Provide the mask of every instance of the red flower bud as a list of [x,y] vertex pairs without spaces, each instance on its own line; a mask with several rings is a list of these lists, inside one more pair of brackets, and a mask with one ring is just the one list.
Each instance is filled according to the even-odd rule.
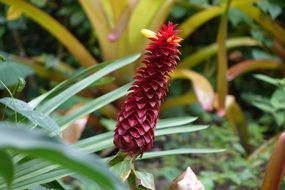
[[114,143],[120,150],[129,154],[130,156],[135,157],[147,150],[151,149],[153,145],[155,127],[157,122],[160,106],[167,92],[170,72],[175,69],[180,53],[178,49],[179,43],[182,39],[182,38],[176,36],[178,30],[174,30],[176,26],[169,22],[168,25],[163,25],[157,34],[149,30],[142,30],[142,33],[152,41],[147,47],[142,63],[145,64],[136,70],[135,81],[130,89],[130,92],[122,106],[121,110],[119,114],[114,136]]

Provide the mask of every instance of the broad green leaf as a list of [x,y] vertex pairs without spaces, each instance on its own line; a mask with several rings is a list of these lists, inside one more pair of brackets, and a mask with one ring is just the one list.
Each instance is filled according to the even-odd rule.
[[285,87],[279,87],[273,94],[270,100],[271,103],[274,108],[279,109],[285,109],[285,103],[284,105],[285,99]]
[[70,32],[61,24],[56,20],[40,9],[25,1],[13,0],[0,0],[0,2],[10,6],[12,6],[20,10],[27,16],[39,24],[43,27],[62,43],[77,59],[81,64],[83,66],[87,67],[96,64],[97,62],[88,51]]
[[14,165],[12,159],[8,153],[6,151],[0,150],[0,159],[1,157],[0,164],[0,177],[2,177],[5,181],[8,187],[10,186],[13,180],[14,176]]
[[[0,80],[7,86],[9,86],[17,84],[19,78],[25,78],[30,75],[34,73],[32,69],[30,67],[11,61],[0,61]],[[4,89],[3,85],[0,84],[0,89]]]
[[223,152],[226,150],[224,149],[216,149],[198,148],[179,148],[181,149],[167,150],[163,151],[151,152],[144,153],[141,159],[148,159],[158,157],[160,157],[172,155],[191,154],[200,154],[217,153]]
[[252,71],[257,70],[263,70],[276,69],[280,68],[281,64],[277,62],[270,60],[247,60],[242,62],[241,62],[234,65],[228,69],[227,74],[227,79],[230,81],[234,79],[242,74]]
[[171,74],[171,78],[174,79],[181,78],[185,78],[192,81],[194,91],[198,100],[202,106],[204,110],[208,111],[212,111],[213,110],[214,94],[215,96],[214,90],[210,82],[202,75],[196,72],[189,70],[181,69],[177,69]]
[[148,189],[155,190],[155,187],[153,175],[149,173],[145,172],[138,171],[134,171],[136,178],[139,180],[140,184]]
[[127,158],[124,159],[124,160],[114,165],[110,168],[123,182],[126,181],[131,172],[132,168],[132,164],[133,164],[131,159]]
[[0,99],[0,103],[19,113],[30,120],[33,123],[40,126],[47,131],[51,133],[56,133],[54,134],[60,135],[60,129],[57,123],[49,117],[42,113],[42,112],[34,110],[26,103],[22,101],[17,99],[7,97],[5,98]]
[[[92,156],[78,149],[72,148],[59,142],[56,139],[50,138],[39,133],[34,131],[28,131],[27,129],[23,128],[16,127],[12,124],[4,125],[0,123],[1,132],[0,135],[0,149],[12,149],[12,150],[31,155],[31,156],[41,158],[60,165],[65,168],[89,178],[95,181],[99,184],[106,189],[126,189],[113,174],[109,172],[109,170],[105,163],[101,162],[99,158],[94,155]],[[22,141],[23,138],[26,141]]]
[[106,66],[104,68],[77,82],[57,95],[53,97],[46,102],[38,108],[39,110],[48,114],[55,110],[56,108],[67,100],[71,97],[90,85],[101,78],[110,73],[116,70],[133,62],[139,58],[140,54],[136,54],[134,55],[125,57],[112,62]]
[[218,31],[217,39],[218,49],[217,61],[218,65],[217,78],[217,92],[218,98],[217,96],[218,102],[218,114],[220,115],[224,115],[225,113],[225,100],[226,96],[228,93],[228,84],[226,78],[226,73],[228,65],[227,60],[227,51],[226,44],[228,25],[228,12],[231,2],[231,0],[227,0],[226,2],[226,6],[224,11],[224,15],[222,16]]
[[[178,68],[189,68],[193,67],[197,65],[203,61],[215,55],[218,51],[218,44],[216,43],[214,43],[200,49],[197,52],[190,55],[184,59],[182,61],[178,66]],[[228,50],[234,48],[241,46],[261,46],[261,43],[258,41],[252,38],[246,37],[235,37],[237,38],[233,38],[227,39],[226,43],[226,47]]]
[[99,109],[104,106],[120,98],[128,93],[128,89],[130,88],[131,84],[128,84],[121,87],[102,96],[97,98],[94,100],[87,103],[81,107],[72,112],[65,116],[61,118],[58,122],[62,129],[63,129],[71,123],[76,120]]

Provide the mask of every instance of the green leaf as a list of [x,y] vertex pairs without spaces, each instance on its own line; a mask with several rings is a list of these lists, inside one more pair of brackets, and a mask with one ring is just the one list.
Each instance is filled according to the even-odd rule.
[[122,181],[126,181],[131,172],[132,168],[132,164],[133,164],[131,159],[127,158],[124,159],[124,160],[114,165],[110,168]]
[[89,76],[77,82],[71,86],[52,98],[39,107],[38,109],[43,112],[47,114],[51,113],[53,111],[60,105],[70,98],[96,81],[108,74],[116,70],[133,62],[139,58],[141,54],[137,54],[129,56],[117,60],[112,62],[104,67],[104,68]]
[[149,189],[154,190],[155,190],[155,187],[153,175],[149,173],[145,172],[138,171],[134,171],[135,175],[138,179],[142,186],[143,186]]
[[28,104],[20,100],[12,98],[2,98],[1,100],[0,98],[0,103],[5,105],[11,109],[19,113],[27,118],[36,125],[38,125],[40,126],[47,131],[51,133],[56,133],[54,134],[60,135],[60,129],[57,123],[49,117],[44,114],[41,112],[33,110]]
[[[25,78],[30,75],[34,73],[32,69],[29,67],[15,62],[9,61],[0,61],[0,80],[7,86],[9,86],[17,84],[19,78]],[[5,88],[3,85],[0,85],[0,90]]]
[[275,107],[277,109],[285,109],[285,103],[284,105],[285,99],[285,87],[279,87],[273,94],[270,100],[270,101],[274,108]]
[[262,1],[261,1],[257,3],[258,7],[260,7],[264,12],[268,12],[271,16],[274,20],[275,19],[282,13],[282,9],[280,5],[274,4],[274,2],[270,2],[269,0],[264,0]]
[[[92,156],[78,149],[72,148],[68,146],[63,144],[56,140],[43,135],[35,131],[29,131],[24,128],[15,127],[15,124],[4,125],[0,123],[1,132],[0,135],[0,149],[10,149],[36,157],[41,158],[60,165],[65,168],[89,178],[95,181],[99,184],[106,189],[126,189],[112,173],[110,173],[108,168],[105,163],[101,161],[98,157],[94,155]],[[25,139],[24,141],[21,139]]]
[[159,129],[171,127],[184,125],[187,124],[188,124],[198,119],[195,117],[176,117],[174,118],[160,119],[158,122],[157,127],[155,128]]
[[[214,43],[200,49],[196,52],[183,59],[181,63],[178,66],[178,68],[182,68],[193,67],[197,65],[203,61],[206,60],[212,56],[216,55],[218,51],[218,44],[216,43]],[[234,48],[241,46],[261,46],[261,43],[258,41],[252,38],[246,37],[237,37],[233,38],[227,39],[226,43],[226,47],[228,50]]]
[[77,119],[78,119],[90,113],[95,111],[104,106],[120,98],[128,93],[128,89],[130,88],[131,84],[127,84],[102,96],[97,98],[94,100],[87,103],[83,106],[79,108],[67,115],[60,119],[58,122],[62,129],[63,129],[71,123]]
[[151,152],[144,153],[141,159],[147,159],[151,158],[167,156],[172,155],[189,154],[196,154],[215,153],[219,153],[225,151],[225,149],[216,149],[198,148],[180,148],[182,149],[167,150],[163,151]]
[[162,136],[168,134],[168,135],[171,134],[184,133],[193,132],[201,130],[208,128],[208,126],[200,125],[202,126],[196,125],[198,126],[192,125],[185,125],[187,126],[182,126],[170,128],[166,128],[162,129],[156,131],[156,135],[158,136]]
[[258,79],[268,83],[271,84],[278,86],[279,85],[284,85],[285,83],[285,82],[282,81],[282,80],[275,78],[270,77],[265,75],[257,74],[253,76]]
[[0,150],[0,159],[1,157],[0,164],[0,176],[4,179],[7,184],[8,188],[10,186],[13,180],[14,176],[14,165],[12,160],[9,154],[5,151]]
[[[176,127],[190,123],[196,120],[198,118],[194,117],[174,117],[176,118],[159,119],[157,124],[156,129],[161,129],[165,128]],[[116,121],[109,119],[102,119],[101,122],[104,126],[108,128],[108,130],[113,130],[115,129]]]

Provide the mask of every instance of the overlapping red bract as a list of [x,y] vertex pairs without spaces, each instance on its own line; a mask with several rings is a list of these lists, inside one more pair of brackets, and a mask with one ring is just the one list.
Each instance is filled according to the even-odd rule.
[[167,92],[169,77],[169,73],[175,69],[180,53],[178,49],[181,38],[176,36],[178,30],[175,30],[175,25],[170,22],[166,25],[163,25],[158,33],[156,33],[156,38],[149,38],[153,41],[147,46],[145,56],[142,62],[144,65],[137,69],[134,82],[124,103],[119,114],[114,136],[114,143],[120,150],[129,154],[130,156],[135,157],[152,148],[154,137],[154,132],[158,117],[160,106]]

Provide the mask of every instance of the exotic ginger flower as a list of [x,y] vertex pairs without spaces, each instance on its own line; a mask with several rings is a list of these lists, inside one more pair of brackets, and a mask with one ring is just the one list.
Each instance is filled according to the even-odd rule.
[[131,156],[135,157],[152,148],[154,137],[154,132],[158,117],[160,106],[168,90],[169,74],[175,69],[180,53],[178,49],[179,43],[182,39],[182,38],[176,36],[179,30],[175,30],[176,25],[169,22],[168,25],[162,25],[162,26],[158,33],[153,32],[149,30],[143,29],[142,32],[146,37],[152,41],[148,46],[142,62],[144,65],[137,69],[135,76],[135,81],[129,90],[130,92],[122,106],[120,113],[119,113],[113,141],[117,148]]

